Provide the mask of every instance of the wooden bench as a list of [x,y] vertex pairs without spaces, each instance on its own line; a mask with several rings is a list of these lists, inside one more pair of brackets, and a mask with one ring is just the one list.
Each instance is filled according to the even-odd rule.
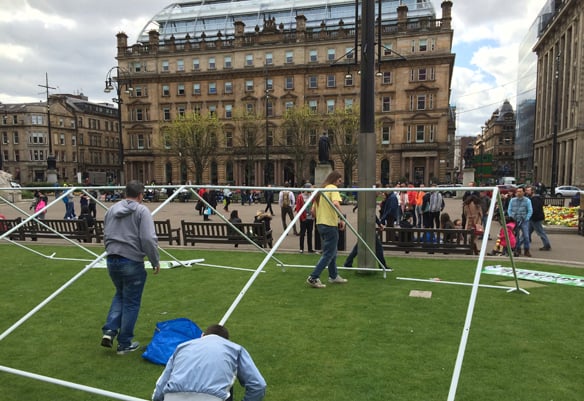
[[[181,223],[183,242],[185,245],[189,243],[194,246],[197,243],[232,244],[236,246],[240,244],[250,244],[245,238],[226,223],[202,222],[189,222],[182,220]],[[240,223],[235,226],[252,240],[260,246],[264,248],[271,246],[271,241],[263,223]]]
[[[0,219],[0,235],[1,235],[15,227],[22,222],[22,219],[19,217],[15,219]],[[9,239],[14,240],[25,240],[22,230],[18,229],[9,235]]]
[[381,240],[384,250],[392,251],[417,252],[440,253],[450,253],[473,254],[474,250],[473,242],[475,235],[473,230],[457,229],[438,229],[416,228],[385,227]]
[[77,240],[87,242],[92,242],[93,234],[93,230],[87,226],[87,220],[74,220],[70,219],[64,220],[41,220],[44,225],[36,221],[29,221],[22,225],[20,229],[23,239],[29,238],[35,241],[39,238],[62,238],[55,232],[57,232],[72,240]]
[[180,239],[180,228],[172,228],[171,223],[169,219],[165,220],[155,220],[154,222],[156,234],[159,241],[163,240],[168,241],[171,246],[175,240],[178,246],[181,244]]
[[546,206],[553,206],[564,207],[565,205],[565,199],[562,197],[544,197],[543,199],[545,207]]
[[[159,240],[168,241],[171,246],[175,240],[178,246],[181,244],[180,237],[180,228],[172,228],[171,223],[169,219],[163,220],[154,221],[155,229],[156,234]],[[104,228],[104,224],[103,220],[96,220],[94,228],[95,233],[94,233],[97,243],[101,243],[103,240]]]

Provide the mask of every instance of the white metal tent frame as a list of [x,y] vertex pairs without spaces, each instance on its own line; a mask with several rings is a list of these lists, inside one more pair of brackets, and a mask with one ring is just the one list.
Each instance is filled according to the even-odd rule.
[[[448,401],[453,401],[455,396],[475,306],[478,290],[480,286],[480,278],[487,247],[487,241],[483,241],[478,259],[466,316],[448,397]],[[281,267],[296,267],[296,265],[287,265],[275,258],[274,254],[279,248],[285,238],[302,213],[318,193],[332,191],[321,188],[314,189],[300,189],[312,192],[307,202],[284,231],[269,252],[262,248],[257,246],[266,255],[242,289],[219,322],[224,325],[255,280],[264,269],[269,260],[274,259]],[[22,376],[116,399],[134,401],[147,401],[142,399],[131,396],[37,374],[0,365],[0,371]],[[93,261],[9,328],[0,334],[0,342],[88,271],[93,268],[107,255],[104,251],[100,256],[94,253],[81,244],[68,240],[73,244],[82,248],[92,255],[96,257]],[[32,220],[42,223],[37,217],[41,213],[72,192],[77,190],[81,190],[94,199],[87,189],[119,189],[123,187],[68,187],[62,194],[39,211],[31,215],[7,201],[4,197],[0,196],[1,200],[28,216],[22,223]],[[497,187],[457,187],[456,190],[492,191],[492,197],[497,202],[491,202],[484,235],[488,237],[491,227],[496,203],[498,203],[501,216],[503,212],[501,199]],[[199,199],[209,207],[209,203],[202,199],[194,189],[201,186],[184,185],[173,187],[179,189],[152,212],[153,216],[183,190],[187,188]],[[18,225],[0,235],[0,240],[6,240],[38,255],[50,259],[60,259],[50,255],[46,255],[8,239],[9,235],[18,229]],[[356,191],[403,191],[420,190],[409,188],[360,188],[342,189],[334,189],[341,192]],[[513,259],[513,253],[509,252],[516,284],[515,288],[492,286],[488,287],[520,292],[528,294],[525,290],[520,288]],[[370,253],[375,256],[374,252],[354,228],[340,212],[339,215]],[[252,244],[257,245],[220,213],[215,210],[220,218],[248,240]],[[291,188],[263,187],[228,187],[236,189],[267,190],[277,191]],[[176,265],[188,266],[164,251],[175,260]],[[221,189],[225,186],[203,186],[209,189]],[[438,282],[444,284],[471,285],[467,283]],[[423,188],[424,191],[437,191],[437,188]],[[15,190],[11,188],[0,188],[0,193],[4,190]],[[320,199],[325,199],[332,205],[330,199],[325,196]],[[147,188],[163,188],[157,187],[147,186]],[[47,190],[47,188],[36,188],[40,190]],[[56,233],[67,240],[63,235]],[[510,243],[507,239],[508,248]],[[107,209],[105,205],[100,205]],[[65,258],[61,260],[71,260]]]

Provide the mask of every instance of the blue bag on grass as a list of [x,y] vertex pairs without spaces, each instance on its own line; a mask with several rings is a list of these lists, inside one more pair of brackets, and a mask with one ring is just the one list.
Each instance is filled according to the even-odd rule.
[[178,345],[184,342],[201,337],[202,331],[197,324],[186,318],[179,318],[157,323],[152,340],[142,355],[144,359],[157,364],[165,365],[173,354]]

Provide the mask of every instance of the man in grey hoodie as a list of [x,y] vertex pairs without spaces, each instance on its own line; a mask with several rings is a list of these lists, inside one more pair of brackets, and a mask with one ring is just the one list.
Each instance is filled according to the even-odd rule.
[[101,345],[110,349],[113,345],[113,340],[117,336],[118,342],[117,353],[121,355],[134,351],[139,348],[139,342],[132,342],[134,335],[134,329],[140,309],[141,299],[147,276],[144,264],[144,257],[147,256],[156,275],[160,268],[159,252],[157,248],[158,242],[152,217],[147,207],[141,204],[144,196],[144,185],[138,181],[130,181],[126,187],[126,198],[112,206],[104,216],[104,241],[107,254],[107,266],[110,277],[116,289],[105,324],[102,328],[103,335]]

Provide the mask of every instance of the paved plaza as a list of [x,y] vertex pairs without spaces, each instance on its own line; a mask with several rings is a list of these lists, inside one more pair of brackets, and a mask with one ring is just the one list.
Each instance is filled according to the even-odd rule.
[[[584,247],[584,237],[577,234],[577,228],[555,227],[548,227],[547,231],[552,247],[552,251],[538,251],[542,244],[538,236],[533,234],[532,258],[521,257],[519,260],[539,261],[549,263],[557,263],[584,268],[584,259],[581,247]],[[174,201],[157,211],[155,219],[160,220],[170,219],[173,227],[180,227],[181,220],[194,221],[203,221],[203,217],[195,209],[195,201],[186,202]],[[243,206],[239,203],[231,203],[229,210],[237,209],[243,222],[252,222],[257,210],[265,210],[266,204],[247,204]],[[446,206],[444,211],[448,213],[452,220],[460,217],[462,209],[462,201],[458,197],[445,199]],[[274,235],[274,244],[283,232],[280,209],[275,202],[272,207],[275,214],[271,224]],[[280,252],[299,252],[299,237],[290,232],[283,242],[280,248]],[[62,219],[65,212],[65,205],[60,201],[48,210],[46,218],[51,219]],[[424,253],[416,252],[408,254],[401,252],[386,252],[386,257],[390,266],[392,256],[416,258],[433,256]],[[342,205],[343,210],[351,224],[357,229],[357,211],[353,212],[353,205]],[[0,213],[9,218],[14,218],[22,215],[7,205],[0,204]],[[347,243],[347,250],[339,253],[347,255],[356,241],[356,236],[348,229],[346,233]],[[492,249],[500,228],[498,222],[494,222],[491,231],[491,239],[488,245],[488,252]],[[228,245],[220,245],[198,244],[193,247],[188,245],[192,249],[216,248],[230,250],[235,249]],[[29,213],[30,201],[22,201],[15,204],[20,208]],[[162,206],[161,202],[144,203],[153,211]],[[454,255],[448,255],[449,258],[476,258],[476,256]],[[105,212],[98,204],[98,219],[102,219]],[[487,257],[491,260],[498,260],[502,262],[509,259],[502,257]],[[253,250],[254,246],[240,246],[238,250]],[[79,201],[77,196],[75,202],[76,215],[79,214]],[[222,222],[221,218],[215,215],[210,218],[215,222]],[[218,206],[219,211],[229,218],[229,213],[223,211],[223,206]],[[160,243],[164,247],[169,247],[168,243]],[[112,203],[105,203],[106,207]],[[53,200],[52,195],[48,201]]]

